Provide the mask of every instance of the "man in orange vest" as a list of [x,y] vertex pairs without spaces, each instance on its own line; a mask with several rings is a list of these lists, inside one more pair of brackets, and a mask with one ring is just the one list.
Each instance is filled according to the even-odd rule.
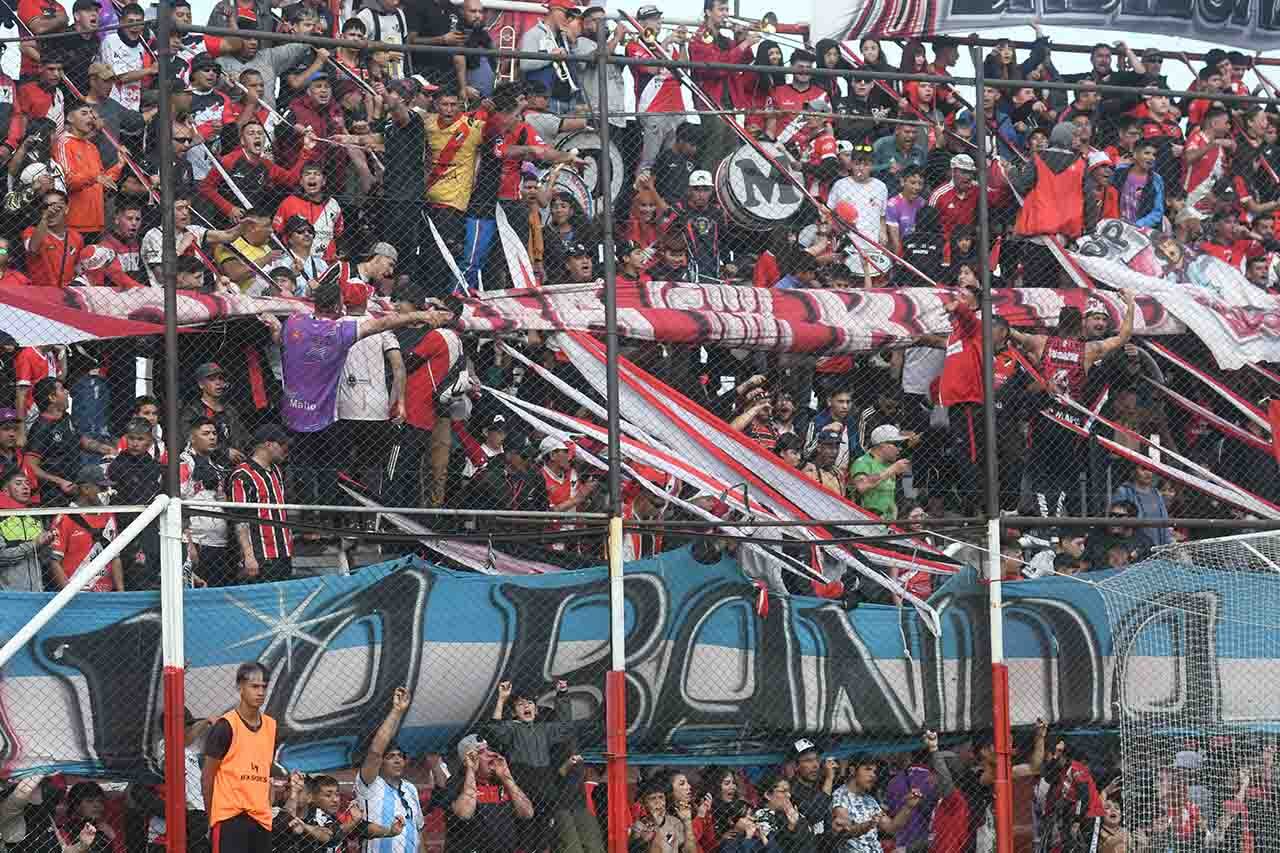
[[1060,122],[1051,132],[1049,148],[1033,155],[1031,162],[1014,171],[1010,178],[1012,186],[1025,198],[1014,228],[1019,236],[1060,235],[1064,238],[1078,238],[1083,232],[1084,195],[1083,190],[1086,165],[1072,145],[1075,131],[1072,125]]
[[202,790],[210,827],[211,853],[272,853],[270,779],[276,744],[276,720],[262,712],[268,681],[266,667],[256,662],[241,664],[235,676],[240,700],[236,708],[221,716],[207,735],[202,772]]
[[[1074,147],[1075,127],[1067,123],[1058,123],[1051,132],[1049,147],[1032,155],[1031,161],[1009,172],[1010,187],[1024,200],[1015,225],[1015,234],[1024,238],[1046,235],[1061,240],[1071,240],[1081,236],[1084,229],[1084,184],[1086,164]],[[1022,279],[1027,287],[1056,287],[1061,265],[1047,247],[1020,239],[1011,249],[1010,257],[1020,257],[1023,269]]]

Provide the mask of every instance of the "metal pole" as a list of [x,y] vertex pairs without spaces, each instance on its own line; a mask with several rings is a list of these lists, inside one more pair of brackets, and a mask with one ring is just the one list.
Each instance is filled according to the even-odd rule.
[[159,90],[158,116],[159,132],[159,171],[162,230],[161,282],[164,289],[165,328],[164,335],[165,361],[164,391],[165,407],[165,431],[171,451],[168,455],[166,474],[166,493],[176,498],[180,492],[179,452],[185,444],[184,436],[180,436],[178,378],[179,363],[178,352],[176,266],[176,245],[174,205],[174,149],[172,135],[173,109],[169,86],[171,63],[169,40],[172,29],[171,11],[161,8],[159,16],[157,42]]
[[[613,233],[613,207],[608,190],[612,181],[610,157],[602,156],[599,160],[599,185],[601,189],[602,273],[605,286],[606,383],[609,523],[608,541],[611,665],[606,677],[606,741],[608,796],[608,846],[610,853],[626,853],[628,846],[629,802],[626,773],[625,591],[622,556],[621,477],[616,276],[616,263]],[[609,123],[609,57],[607,31],[596,32],[597,49],[595,70],[599,95],[598,116],[601,151],[609,151],[611,130]]]
[[[988,184],[988,164],[985,114],[976,115],[975,127],[978,203],[978,270],[981,286],[982,357],[984,394],[983,417],[986,512],[988,520],[989,612],[992,690],[992,718],[996,764],[994,795],[997,853],[1013,853],[1013,810],[1011,772],[1011,736],[1009,706],[1008,671],[1004,658],[1000,546],[1000,500],[993,364],[993,316],[989,262],[990,226],[987,200]],[[976,103],[980,110],[984,100],[985,83],[983,64],[978,48],[974,47],[970,52],[975,68]]]
[[185,443],[179,423],[178,375],[179,369],[177,315],[174,148],[172,135],[173,109],[170,87],[172,61],[170,42],[173,21],[171,8],[160,8],[158,16],[157,51],[159,88],[158,119],[159,127],[159,173],[162,221],[161,283],[164,289],[165,330],[164,335],[165,361],[164,389],[165,429],[169,444],[166,472],[166,493],[173,501],[161,523],[162,630],[164,710],[166,836],[169,853],[183,853],[186,849],[185,767],[185,718],[182,602],[183,590],[181,526],[179,455]]

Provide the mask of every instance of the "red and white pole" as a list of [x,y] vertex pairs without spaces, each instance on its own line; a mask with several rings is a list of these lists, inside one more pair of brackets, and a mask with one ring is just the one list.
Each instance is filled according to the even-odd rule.
[[627,763],[624,582],[622,544],[622,518],[615,515],[610,518],[609,542],[611,667],[606,676],[605,694],[606,712],[606,742],[608,797],[608,853],[628,853],[630,800],[627,783]]
[[1000,523],[999,518],[988,520],[989,588],[989,620],[992,690],[992,721],[996,768],[993,793],[997,853],[1013,853],[1013,804],[1011,770],[1011,743],[1008,670],[1004,657],[1002,601],[1002,573],[1000,539]]
[[165,758],[164,763],[164,787],[166,836],[169,853],[185,853],[187,846],[186,833],[185,726],[183,606],[184,580],[184,545],[182,539],[181,502],[177,497],[171,498],[161,519],[161,634],[163,669]]

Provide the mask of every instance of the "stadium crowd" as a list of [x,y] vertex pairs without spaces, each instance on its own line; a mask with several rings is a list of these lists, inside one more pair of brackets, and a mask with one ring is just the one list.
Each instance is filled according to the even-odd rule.
[[[409,692],[399,688],[387,717],[362,742],[358,765],[329,773],[308,775],[272,764],[269,812],[252,818],[270,831],[270,850],[303,853],[365,849],[373,853],[541,851],[603,853],[609,788],[602,767],[584,759],[578,745],[591,742],[592,721],[574,721],[569,686],[500,683],[492,718],[459,738],[448,754],[411,755],[396,737],[409,705]],[[993,792],[995,757],[989,733],[946,740],[928,730],[915,742],[859,753],[838,737],[825,747],[802,735],[788,740],[781,762],[742,766],[630,766],[627,781],[629,849],[635,853],[848,853],[896,850],[989,853],[994,850]],[[1018,734],[1012,771],[1017,849],[1074,851],[1265,850],[1274,842],[1277,783],[1274,745],[1233,743],[1253,751],[1248,761],[1189,737],[1154,750],[1121,776],[1116,738],[1053,735],[1043,723]],[[4,853],[160,853],[166,842],[164,788],[139,782],[99,782],[58,775],[27,777],[0,789],[0,826]],[[234,822],[217,797],[219,765],[228,761],[229,713],[199,719],[186,711],[186,834],[189,851],[210,851],[210,823]],[[554,708],[539,702],[554,695]]]
[[[158,288],[160,271],[156,97],[161,86],[172,91],[178,288],[191,292],[314,300],[294,316],[229,319],[180,340],[181,429],[166,436],[156,395],[137,396],[139,355],[163,361],[150,341],[123,340],[26,347],[0,340],[0,485],[4,507],[145,503],[160,490],[166,455],[180,453],[184,498],[342,505],[346,486],[393,506],[572,511],[600,508],[604,492],[567,443],[524,427],[480,383],[565,413],[580,413],[580,378],[552,339],[531,332],[502,343],[478,342],[449,329],[449,307],[459,295],[512,285],[495,209],[501,209],[544,284],[595,282],[601,274],[601,205],[613,204],[619,282],[679,281],[779,288],[946,287],[953,333],[898,342],[858,357],[818,358],[627,342],[625,355],[827,487],[887,519],[919,524],[980,511],[983,492],[975,127],[982,122],[994,144],[987,180],[997,286],[1073,287],[1067,272],[1033,237],[1084,238],[1101,220],[1120,220],[1169,239],[1186,258],[1208,252],[1269,291],[1277,285],[1278,113],[1220,98],[1247,92],[1248,57],[1217,50],[1206,56],[1191,98],[1175,103],[1161,93],[1163,53],[1098,44],[1087,75],[1061,76],[1043,34],[1023,59],[1005,42],[986,56],[987,77],[1026,85],[991,89],[973,106],[948,84],[874,82],[856,69],[945,75],[957,63],[960,41],[909,42],[896,69],[874,39],[862,39],[856,56],[830,41],[791,50],[753,30],[726,35],[728,4],[707,0],[703,27],[663,29],[658,6],[637,9],[642,35],[607,23],[603,9],[554,0],[520,47],[548,54],[506,70],[491,57],[372,50],[369,41],[491,48],[481,3],[364,1],[333,20],[322,2],[217,4],[209,22],[238,36],[173,35],[175,79],[161,79],[142,7],[121,6],[119,28],[102,33],[96,0],[76,0],[69,16],[55,0],[20,0],[16,15],[40,39],[21,43],[22,71],[0,109],[10,187],[0,222],[0,286]],[[997,321],[994,337],[1002,507],[1050,517],[1091,512],[1118,518],[1230,517],[1239,510],[1135,466],[1040,420],[1047,387],[1081,401],[1101,400],[1117,441],[1140,451],[1132,435],[1149,436],[1271,501],[1280,497],[1272,455],[1155,394],[1150,360],[1132,343],[1133,299],[1121,315],[1099,301],[1062,311],[1057,327],[1034,335]],[[289,528],[299,518],[276,508],[256,522],[192,515],[186,543],[196,582],[218,585],[292,577],[295,548],[325,546],[335,533]],[[58,588],[129,518],[69,513],[54,519],[5,515],[0,589]],[[680,75],[652,65],[608,66],[609,116],[623,167],[615,194],[574,191],[591,168],[584,133],[598,125],[601,94],[593,62],[602,38],[607,52],[751,65],[741,73],[694,67],[692,81],[735,116],[685,114]],[[756,206],[750,226],[727,202],[719,174],[740,169],[736,120],[792,168],[825,208]],[[1186,531],[1117,526],[1053,538],[1051,570],[1066,573],[1126,565]],[[158,536],[148,533],[93,588],[134,590],[158,583]],[[601,540],[550,523],[547,540],[522,552],[575,566],[600,562]],[[1265,432],[1199,384],[1170,381],[1190,399],[1257,438]],[[625,497],[628,519],[680,517],[632,482]],[[333,50],[257,37],[265,32],[336,33],[351,46]],[[685,544],[657,533],[627,537],[628,559]],[[1261,408],[1268,379],[1245,371],[1222,379]],[[1209,364],[1203,346],[1189,335],[1174,344],[1196,363]],[[173,0],[159,12],[190,25],[189,3]],[[616,115],[631,84],[637,113]],[[1037,86],[1054,80],[1079,83],[1072,93]],[[929,593],[933,578],[920,574],[912,591]]]

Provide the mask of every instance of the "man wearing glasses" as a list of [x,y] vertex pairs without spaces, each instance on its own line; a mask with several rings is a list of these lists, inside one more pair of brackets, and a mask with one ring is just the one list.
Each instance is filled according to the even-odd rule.
[[410,705],[410,695],[405,687],[397,687],[394,692],[390,711],[373,735],[354,785],[354,797],[368,819],[388,827],[398,819],[403,820],[404,831],[395,837],[371,839],[366,843],[365,853],[417,853],[426,849],[423,832],[424,817],[416,786],[404,778],[406,754],[394,738]]

